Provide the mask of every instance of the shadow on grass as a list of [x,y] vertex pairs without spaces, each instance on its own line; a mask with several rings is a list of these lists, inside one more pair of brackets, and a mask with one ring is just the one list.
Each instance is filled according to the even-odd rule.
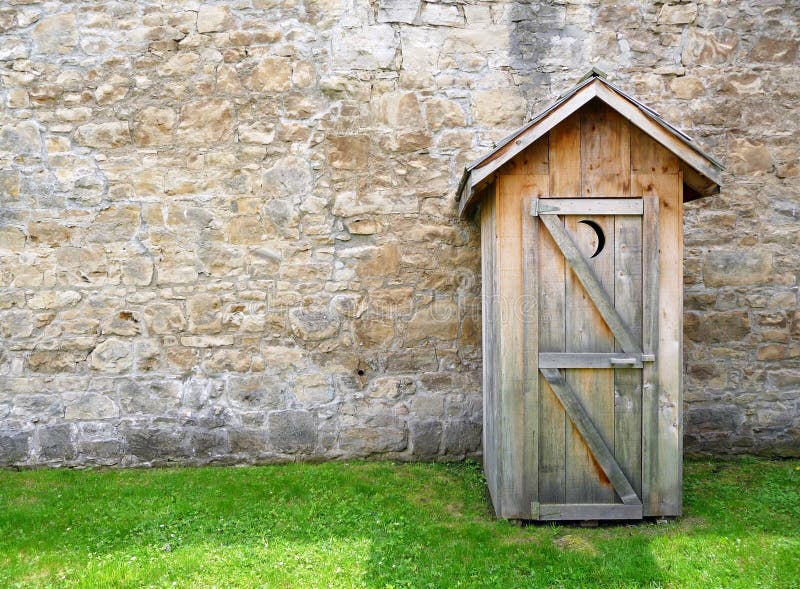
[[[687,500],[696,502],[704,519],[690,518],[668,527],[646,524],[589,530],[554,526],[517,527],[491,518],[479,470],[475,465],[397,465],[386,463],[331,463],[248,468],[173,469],[146,471],[44,471],[0,474],[0,585],[125,586],[217,586],[492,587],[563,587],[581,586],[656,587],[679,584],[683,575],[710,566],[709,579],[718,579],[725,563],[706,562],[690,552],[700,546],[748,531],[778,533],[772,526],[754,521],[726,530],[725,507],[695,490],[691,480]],[[800,545],[788,541],[784,549],[796,551]],[[726,480],[720,488],[728,490],[735,484]],[[736,503],[735,491],[726,500]]]

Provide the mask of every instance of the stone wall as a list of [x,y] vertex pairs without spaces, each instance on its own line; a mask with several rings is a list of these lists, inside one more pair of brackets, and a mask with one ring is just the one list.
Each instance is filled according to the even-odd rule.
[[7,0],[0,5],[0,398],[0,464],[155,464],[169,462],[242,462],[377,455],[409,459],[457,459],[480,451],[480,239],[475,226],[456,218],[453,193],[464,164],[568,88],[593,65],[694,136],[730,166],[722,194],[686,207],[686,447],[690,452],[800,454],[800,314],[797,301],[798,195],[798,7],[793,1],[705,2],[509,2],[386,0],[278,0],[123,2]]

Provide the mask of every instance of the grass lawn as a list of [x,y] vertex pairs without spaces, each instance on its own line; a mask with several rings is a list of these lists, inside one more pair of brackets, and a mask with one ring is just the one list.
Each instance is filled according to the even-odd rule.
[[713,588],[800,587],[800,461],[745,460],[725,463],[687,462],[685,480],[685,518],[665,524],[646,523],[590,529],[551,525],[517,527],[491,517],[480,469],[474,464],[442,465],[353,462],[237,468],[198,468],[112,471],[43,470],[22,472],[0,471],[0,587],[504,587],[706,587]]

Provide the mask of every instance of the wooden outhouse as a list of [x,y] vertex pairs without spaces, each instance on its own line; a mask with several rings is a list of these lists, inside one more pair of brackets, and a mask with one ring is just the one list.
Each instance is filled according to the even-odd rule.
[[467,167],[458,192],[461,215],[477,215],[482,230],[483,326],[484,468],[496,514],[504,518],[540,520],[639,519],[646,516],[680,516],[682,504],[682,203],[718,192],[722,166],[699,148],[691,139],[593,70],[574,88],[487,154]]

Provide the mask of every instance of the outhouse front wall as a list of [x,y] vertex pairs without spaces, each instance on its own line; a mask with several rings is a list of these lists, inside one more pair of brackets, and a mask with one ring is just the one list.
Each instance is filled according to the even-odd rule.
[[[641,407],[645,457],[628,457],[631,464],[642,463],[645,471],[637,471],[644,487],[645,515],[677,515],[681,512],[682,414],[682,314],[683,278],[682,217],[683,183],[678,159],[607,105],[595,99],[499,169],[479,194],[483,265],[484,435],[484,463],[489,487],[498,514],[511,518],[530,518],[530,504],[547,485],[565,486],[564,472],[553,472],[547,462],[547,452],[568,452],[571,427],[557,398],[543,393],[544,380],[530,365],[532,338],[547,337],[539,332],[548,328],[539,318],[525,282],[525,266],[534,263],[525,257],[524,240],[531,240],[529,207],[531,198],[553,198],[658,197],[659,232],[658,396],[643,396],[650,404]],[[564,259],[559,256],[538,256],[539,275],[564,274]],[[537,407],[532,403],[541,394],[542,401]],[[545,442],[557,447],[539,447]],[[539,387],[538,395],[530,388]]]

